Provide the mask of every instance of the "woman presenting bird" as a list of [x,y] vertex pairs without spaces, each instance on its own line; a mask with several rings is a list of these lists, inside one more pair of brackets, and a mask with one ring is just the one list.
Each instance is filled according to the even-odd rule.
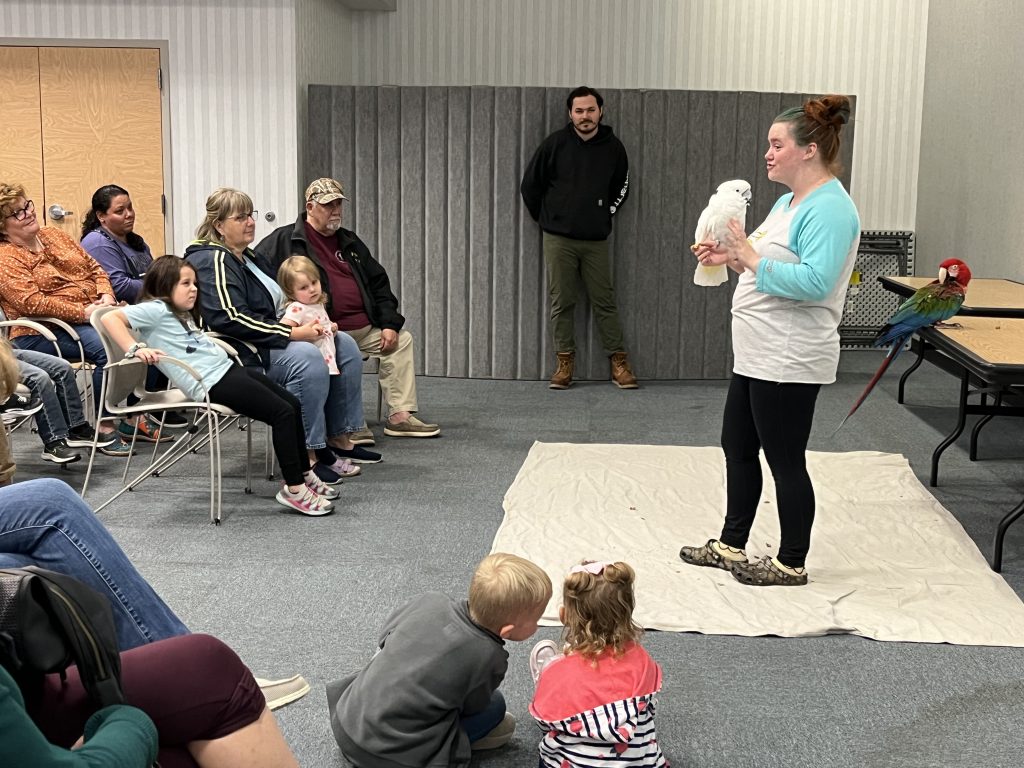
[[[724,264],[739,274],[732,300],[732,335],[734,364],[723,416],[721,442],[725,457],[727,497],[722,533],[701,546],[682,546],[679,556],[686,563],[729,570],[740,583],[755,586],[796,586],[808,583],[805,565],[815,512],[815,494],[806,466],[806,450],[820,386],[835,382],[840,350],[839,325],[861,232],[857,209],[837,178],[841,131],[850,114],[850,100],[843,95],[827,95],[781,113],[769,128],[765,160],[768,179],[792,190],[778,199],[765,221],[748,238],[737,220],[730,221],[728,232],[692,246],[699,265],[710,267]],[[763,480],[759,454],[762,450],[774,478],[781,535],[777,555],[748,560],[746,547],[761,499]]]
[[966,289],[971,277],[971,273],[965,262],[951,257],[940,264],[938,279],[919,289],[904,303],[878,333],[871,345],[877,347],[891,345],[888,353],[861,395],[836,430],[837,433],[850,417],[858,410],[892,362],[901,352],[905,344],[916,331],[926,327],[941,324],[958,313],[965,299]]

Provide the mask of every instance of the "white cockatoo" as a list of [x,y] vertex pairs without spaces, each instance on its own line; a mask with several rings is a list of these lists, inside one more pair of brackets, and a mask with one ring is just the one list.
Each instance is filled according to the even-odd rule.
[[[728,234],[728,222],[734,219],[738,220],[741,226],[745,226],[746,211],[751,197],[751,186],[746,180],[737,179],[724,182],[717,187],[716,193],[712,195],[707,206],[700,215],[695,233],[695,243],[717,240],[724,240]],[[694,274],[694,284],[709,287],[717,286],[729,279],[726,265],[708,266],[697,264]]]

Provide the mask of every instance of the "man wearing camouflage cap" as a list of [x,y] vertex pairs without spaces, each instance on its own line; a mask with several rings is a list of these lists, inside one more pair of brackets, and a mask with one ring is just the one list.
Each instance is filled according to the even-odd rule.
[[[379,359],[379,377],[389,414],[383,434],[396,437],[434,437],[440,435],[440,426],[420,421],[414,414],[417,410],[412,335],[402,328],[406,319],[398,312],[398,301],[391,289],[387,273],[355,233],[342,227],[342,204],[347,198],[340,182],[330,178],[320,178],[311,183],[305,193],[305,208],[295,223],[279,227],[256,246],[256,253],[271,261],[275,269],[291,255],[304,255],[311,259],[319,269],[321,287],[327,298],[326,309],[332,321],[357,342],[362,353]],[[367,429],[351,436],[353,444],[374,444],[373,433]]]

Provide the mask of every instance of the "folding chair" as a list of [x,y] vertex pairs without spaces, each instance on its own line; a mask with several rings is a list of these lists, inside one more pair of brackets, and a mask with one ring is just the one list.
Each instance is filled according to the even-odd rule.
[[68,361],[75,370],[83,372],[83,379],[80,389],[86,418],[90,423],[96,421],[95,403],[92,382],[92,373],[95,368],[94,363],[86,359],[80,336],[71,325],[62,320],[52,317],[22,317],[8,320],[1,310],[0,313],[0,330],[6,337],[8,333],[7,328],[16,327],[26,327],[34,330],[52,344],[57,357],[64,358],[56,336],[48,325],[55,326],[65,332],[78,347],[79,354],[78,361]]
[[[211,402],[203,384],[203,400],[194,400],[177,388],[155,392],[145,389],[148,365],[134,358],[124,358],[102,324],[102,316],[117,307],[104,307],[94,311],[89,321],[98,332],[108,356],[108,364],[104,366],[100,402],[105,410],[114,416],[133,416],[143,414],[159,414],[173,410],[192,414],[193,424],[160,454],[155,453],[149,465],[127,484],[127,465],[122,478],[122,488],[94,510],[99,511],[128,491],[136,487],[149,477],[158,475],[188,455],[209,444],[210,504],[211,523],[220,525],[222,484],[220,433],[239,418],[239,414],[228,408]],[[99,426],[97,422],[82,495],[86,494],[97,450]],[[165,356],[161,361],[181,368],[202,384],[202,376],[184,361]],[[123,403],[133,393],[139,400],[130,406]],[[133,435],[132,449],[136,441]]]
[[[224,336],[216,331],[204,330],[205,334],[208,338],[227,352],[237,364],[243,365],[237,349],[234,345],[242,345],[253,355],[258,356],[258,352],[255,346],[247,342],[229,337]],[[255,421],[247,417],[238,419],[239,429],[247,432],[248,451],[246,493],[251,493],[251,464],[252,428]],[[267,480],[274,480],[275,457],[273,451],[272,432],[268,424],[265,434],[265,474]]]

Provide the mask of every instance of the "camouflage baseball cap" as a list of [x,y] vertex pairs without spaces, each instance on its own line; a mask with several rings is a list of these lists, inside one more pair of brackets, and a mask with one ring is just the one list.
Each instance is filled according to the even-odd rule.
[[326,204],[340,199],[347,200],[341,183],[331,178],[320,178],[311,183],[307,188],[305,192],[305,198],[307,202],[312,201],[322,204]]

